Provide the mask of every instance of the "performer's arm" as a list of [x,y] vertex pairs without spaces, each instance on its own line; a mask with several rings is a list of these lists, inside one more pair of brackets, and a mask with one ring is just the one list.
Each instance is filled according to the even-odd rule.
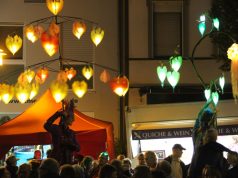
[[52,132],[54,132],[54,127],[53,123],[57,118],[61,116],[61,112],[58,111],[50,117],[46,122],[44,125],[44,127],[47,131]]

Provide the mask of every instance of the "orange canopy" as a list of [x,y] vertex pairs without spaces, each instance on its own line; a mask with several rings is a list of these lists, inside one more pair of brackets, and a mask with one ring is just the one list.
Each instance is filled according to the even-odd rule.
[[[0,126],[0,157],[3,157],[7,151],[13,146],[27,145],[50,144],[51,142],[50,134],[45,130],[43,126],[47,119],[54,114],[57,110],[61,109],[62,105],[61,103],[56,103],[53,99],[49,89],[38,101],[21,114],[13,119]],[[100,152],[104,151],[108,151],[110,158],[114,158],[114,144],[113,127],[112,123],[100,120],[87,116],[76,110],[74,112],[75,120],[71,128],[73,130],[76,132],[76,136],[80,144],[81,149],[80,152],[83,155],[90,155],[96,158]]]

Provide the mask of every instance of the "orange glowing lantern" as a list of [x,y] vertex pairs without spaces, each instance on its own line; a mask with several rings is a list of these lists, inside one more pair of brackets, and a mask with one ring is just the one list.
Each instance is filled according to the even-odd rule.
[[114,93],[115,93],[119,96],[125,96],[125,95],[127,92],[129,88],[129,82],[126,76],[122,76],[124,77],[117,77],[112,79],[109,84],[110,84],[110,86]]
[[52,56],[58,51],[59,41],[58,35],[51,35],[46,32],[46,31],[42,34],[41,39],[42,45],[44,49],[49,56]]
[[48,9],[55,15],[56,15],[62,10],[64,3],[64,1],[62,0],[48,0],[46,1]]
[[75,69],[71,67],[70,69],[66,68],[65,71],[66,74],[68,79],[71,80],[76,74],[77,73]]
[[31,85],[28,83],[23,84],[17,83],[15,86],[15,93],[16,97],[22,104],[26,102],[29,98],[31,90]]
[[47,68],[43,67],[45,68],[41,68],[37,71],[35,79],[39,84],[43,84],[47,78],[48,77],[48,73],[49,73]]
[[14,55],[22,46],[22,40],[20,36],[16,35],[12,36],[8,35],[8,37],[7,37],[5,42],[6,46],[10,52]]
[[84,68],[83,66],[82,72],[83,76],[88,80],[92,77],[93,73],[93,70],[91,66],[85,66]]
[[66,82],[63,82],[61,81],[56,80],[52,82],[50,88],[51,93],[53,97],[56,102],[57,103],[61,102],[66,96],[68,91],[68,86]]
[[101,28],[98,27],[94,28],[91,32],[91,39],[96,46],[101,42],[104,36],[104,32]]
[[43,27],[39,26],[40,25],[35,26],[29,25],[31,26],[27,26],[25,29],[25,34],[28,40],[29,40],[33,43],[39,39],[44,30]]
[[103,70],[103,71],[100,75],[100,80],[105,83],[107,83],[110,79],[110,75],[108,71],[107,70]]
[[39,88],[39,84],[37,83],[32,83],[31,86],[31,90],[29,98],[31,100],[38,94]]
[[73,24],[73,26],[72,30],[74,35],[79,39],[80,39],[82,35],[86,32],[86,27],[85,23],[77,21],[76,20]]
[[57,74],[57,81],[63,82],[67,82],[68,79],[66,71],[62,70],[58,72],[60,73]]
[[87,83],[84,81],[78,82],[80,81],[74,81],[72,85],[73,92],[80,98],[82,98],[86,92],[88,87],[87,88]]
[[35,75],[35,72],[32,70],[29,69],[24,72],[24,73],[26,76],[28,83],[31,83]]
[[18,81],[17,82],[21,84],[27,83],[28,81],[27,77],[25,72],[22,72],[18,77]]
[[1,97],[2,101],[6,104],[8,104],[13,97],[14,95],[14,87],[10,85],[4,84],[2,84],[1,87]]

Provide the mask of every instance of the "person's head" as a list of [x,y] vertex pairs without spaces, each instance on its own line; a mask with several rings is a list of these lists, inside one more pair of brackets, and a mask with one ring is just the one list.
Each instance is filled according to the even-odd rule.
[[25,164],[20,165],[18,171],[18,178],[25,178],[29,177],[31,170],[31,166],[29,164],[23,163]]
[[94,161],[93,157],[89,156],[85,156],[82,161],[80,165],[82,166],[80,167],[86,168],[84,169],[88,170],[92,169],[93,165],[93,159]]
[[157,170],[159,170],[163,172],[166,176],[169,176],[171,173],[172,172],[171,165],[168,161],[164,160],[163,160],[157,164]]
[[202,173],[202,178],[222,178],[222,176],[219,170],[216,168],[212,166],[207,165],[203,168]]
[[236,152],[231,152],[229,153],[228,153],[227,157],[227,161],[229,164],[234,166],[238,165],[238,153]]
[[137,157],[138,161],[138,165],[145,165],[146,163],[145,162],[145,158],[143,153],[140,153]]
[[99,178],[117,178],[117,171],[115,167],[111,165],[107,164],[106,164],[100,169],[99,174]]
[[98,158],[98,162],[100,166],[105,165],[107,162],[108,164],[109,158],[109,156],[107,152],[101,152]]
[[213,128],[211,128],[207,130],[203,139],[203,143],[205,144],[211,142],[215,142],[217,139],[218,133],[217,129]]
[[128,158],[126,158],[122,160],[122,166],[124,170],[130,170],[132,166],[132,161]]
[[145,161],[147,166],[151,168],[155,168],[157,164],[157,160],[158,161],[156,153],[152,151],[146,151],[144,157],[145,155]]
[[61,178],[74,178],[75,176],[75,171],[73,167],[71,166],[73,165],[68,164],[64,164],[66,165],[62,165],[60,168],[60,170],[59,174]]
[[4,167],[0,167],[0,178],[11,178],[10,172]]
[[139,165],[134,169],[134,173],[132,177],[135,178],[151,178],[151,172],[148,166],[144,165]]
[[47,158],[51,158],[52,150],[53,149],[48,149],[46,152]]
[[39,150],[35,150],[34,153],[34,159],[39,159],[37,160],[41,159],[41,151]]
[[6,165],[9,166],[16,166],[17,165],[17,161],[20,159],[18,159],[13,155],[9,156],[6,160]]
[[62,102],[64,103],[64,105],[63,115],[60,122],[61,125],[71,126],[74,121],[74,100],[72,99],[70,101],[66,101]]
[[180,158],[182,156],[183,152],[183,150],[187,150],[183,147],[182,146],[181,144],[175,144],[172,149],[172,153],[173,157],[178,158]]
[[57,174],[58,176],[59,172],[59,163],[54,159],[52,158],[48,158],[42,161],[40,166],[39,169],[39,178],[44,178],[45,175],[50,174],[56,175]]
[[117,157],[117,159],[123,161],[121,160],[125,159],[125,155],[121,154],[120,153]]

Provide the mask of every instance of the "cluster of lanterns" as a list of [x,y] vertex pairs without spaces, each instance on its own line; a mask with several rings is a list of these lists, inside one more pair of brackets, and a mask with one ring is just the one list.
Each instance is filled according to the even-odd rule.
[[218,18],[210,19],[210,17],[204,14],[202,15],[201,15],[199,20],[198,27],[200,34],[203,36],[206,30],[206,19],[209,18],[209,20],[212,20],[212,31],[215,27],[216,30],[219,30],[219,24],[220,26],[219,20]]
[[[41,84],[43,84],[48,77],[49,73],[47,67],[42,67],[36,72],[30,69],[25,70],[24,72],[19,75],[17,83],[14,85],[9,85],[4,83],[0,84],[0,100],[7,104],[12,100],[14,96],[21,102],[19,103],[25,103],[29,99],[33,99],[38,93]],[[66,68],[62,70],[57,74],[57,78],[51,83],[50,88],[51,93],[54,99],[57,103],[62,101],[67,95],[69,88],[67,82],[76,76],[77,73],[75,69],[71,67],[70,69]],[[100,76],[101,82],[108,83],[114,93],[115,92],[118,96],[124,96],[127,92],[129,87],[129,83],[128,79],[124,76],[120,76],[110,79],[109,73],[104,69]],[[88,88],[87,82],[83,80],[77,81],[76,79],[72,84],[72,89],[74,93],[77,97],[82,98],[85,94],[87,92]],[[88,80],[93,76],[93,70],[91,66],[85,66],[82,70],[82,75]]]
[[172,70],[170,71],[168,71],[167,67],[165,65],[161,64],[161,65],[157,67],[157,74],[163,88],[164,85],[164,82],[166,77],[169,83],[173,88],[173,90],[179,81],[180,77],[180,75],[179,70],[182,64],[183,58],[182,60],[182,56],[176,55],[173,56],[171,56],[169,60],[170,66]]
[[[26,35],[27,39],[33,43],[40,39],[41,41],[42,46],[47,54],[50,56],[52,56],[58,52],[59,45],[59,41],[60,29],[59,25],[53,20],[50,24],[47,30],[46,30],[41,26],[39,22],[36,23],[36,25],[31,24],[26,26],[24,29],[25,37]],[[7,49],[14,55],[22,46],[22,41],[21,37],[16,34],[12,34],[14,35],[8,35],[5,42]],[[56,16],[62,10],[64,2],[63,0],[47,0],[46,3],[49,10]],[[75,37],[79,39],[80,39],[82,35],[86,32],[86,24],[82,21],[77,20],[73,23],[72,27],[72,31]],[[99,45],[102,40],[104,36],[104,29],[103,31],[100,27],[94,26],[91,32],[91,39],[93,43],[97,46]]]

